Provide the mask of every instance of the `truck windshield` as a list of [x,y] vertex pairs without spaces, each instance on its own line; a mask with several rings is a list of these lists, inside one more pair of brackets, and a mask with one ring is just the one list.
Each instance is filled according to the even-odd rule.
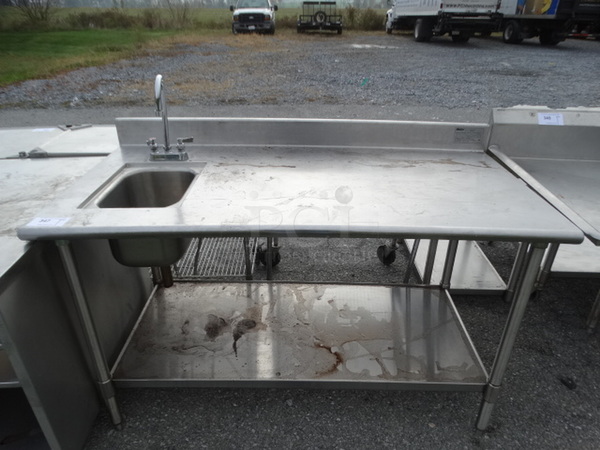
[[266,0],[240,0],[237,4],[237,8],[269,8],[270,6],[268,1]]

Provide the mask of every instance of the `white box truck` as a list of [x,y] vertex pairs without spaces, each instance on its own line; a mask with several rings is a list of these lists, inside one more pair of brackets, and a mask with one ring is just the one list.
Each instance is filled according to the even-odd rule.
[[515,44],[521,43],[523,39],[537,37],[542,45],[556,45],[565,39],[569,33],[587,30],[598,30],[600,23],[600,0],[502,0],[499,11],[503,16],[501,28],[504,42]]
[[440,36],[449,34],[454,42],[466,42],[475,33],[488,35],[500,28],[501,16],[498,12],[499,0],[393,0],[393,4],[386,17],[386,30],[389,34],[394,30],[414,30],[414,37],[417,42],[428,42],[432,36]]

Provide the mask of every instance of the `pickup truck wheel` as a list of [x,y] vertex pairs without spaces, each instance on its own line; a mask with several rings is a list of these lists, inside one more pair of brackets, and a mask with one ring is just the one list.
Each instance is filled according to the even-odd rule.
[[433,32],[430,22],[424,19],[417,19],[415,23],[414,34],[414,38],[416,42],[427,42],[431,39]]
[[509,21],[505,26],[503,32],[503,42],[513,44],[519,44],[524,40],[521,36],[521,28],[518,22],[514,21]]
[[235,35],[239,34],[238,33],[235,27],[232,25],[232,33]]

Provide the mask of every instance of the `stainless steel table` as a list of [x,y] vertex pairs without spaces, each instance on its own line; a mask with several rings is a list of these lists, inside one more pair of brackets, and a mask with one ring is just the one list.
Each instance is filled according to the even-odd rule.
[[[538,285],[542,286],[551,270],[567,274],[581,273],[599,275],[600,253],[590,245],[600,246],[600,206],[598,200],[600,189],[600,153],[597,146],[600,141],[600,110],[579,108],[560,110],[530,107],[494,110],[493,126],[490,138],[490,153],[537,192],[583,231],[587,239],[585,246],[576,247],[552,245],[544,262]],[[600,292],[588,320],[588,326],[594,329],[600,317]],[[562,259],[556,264],[557,255]]]
[[[483,151],[487,127],[461,124],[310,120],[180,119],[171,121],[171,135],[203,137],[187,147],[188,162],[148,162],[149,153],[142,142],[161,123],[152,119],[131,119],[117,122],[122,151],[114,153],[68,193],[18,229],[21,239],[57,241],[86,329],[102,391],[115,423],[120,421],[109,368],[97,340],[69,242],[79,240],[207,236],[282,237],[373,237],[443,239],[450,241],[439,287],[373,287],[364,291],[354,287],[262,284],[207,286],[154,293],[137,329],[161,342],[154,347],[171,369],[155,371],[152,379],[183,383],[189,370],[199,375],[188,378],[193,383],[290,382],[311,385],[327,372],[335,384],[408,389],[475,389],[484,392],[477,427],[486,429],[544,252],[549,243],[579,243],[584,237],[577,228]],[[497,354],[489,374],[483,369],[448,293],[458,240],[501,240],[522,242],[525,264]],[[180,202],[163,208],[100,208],[102,186],[126,169],[167,170],[193,168],[198,174]],[[134,333],[115,374],[122,383],[145,374],[134,370],[143,338]],[[332,365],[332,358],[369,359],[368,353],[381,355],[381,361],[367,370],[365,382],[357,381],[349,365]],[[293,375],[295,364],[285,359],[291,352],[301,366],[312,339],[312,351],[326,358],[300,377]],[[156,329],[152,320],[161,316],[184,334],[189,328],[196,333],[195,341],[171,343],[171,327]],[[202,322],[185,321],[185,303],[190,296],[207,300]],[[241,336],[237,348],[211,347],[218,340],[219,323]],[[368,351],[359,336],[369,336],[368,319],[386,325],[373,337],[381,346]],[[206,364],[223,367],[234,364],[238,367],[207,381]],[[265,361],[265,346],[288,345],[289,351]],[[325,339],[329,324],[336,333],[353,332],[356,339]],[[161,363],[143,362],[148,368],[164,368]],[[228,307],[211,307],[216,298]],[[198,366],[193,355],[206,362]],[[296,353],[293,340],[302,348]],[[464,356],[454,359],[453,350]]]
[[[17,238],[16,229],[26,217],[32,216],[102,160],[102,155],[119,148],[115,126],[91,127],[54,127],[0,128],[0,201],[2,208],[0,225],[0,388],[22,389],[50,446],[54,448],[78,447],[84,442],[89,425],[94,419],[100,407],[86,365],[72,331],[72,325],[65,315],[60,294],[55,290],[61,280],[49,275],[54,265],[60,267],[60,259],[50,260],[42,243],[32,245]],[[1,405],[4,414],[11,412],[17,405],[6,403]],[[47,157],[35,158],[45,151]]]

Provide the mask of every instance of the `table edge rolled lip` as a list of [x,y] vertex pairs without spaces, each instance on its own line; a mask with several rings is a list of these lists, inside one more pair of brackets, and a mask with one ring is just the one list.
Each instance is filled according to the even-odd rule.
[[425,227],[411,227],[333,226],[320,226],[298,225],[288,227],[282,226],[271,227],[265,226],[233,225],[192,225],[170,226],[152,225],[137,227],[116,226],[106,227],[84,226],[62,227],[37,227],[25,225],[17,229],[17,236],[23,241],[42,240],[61,240],[154,237],[194,237],[198,236],[209,237],[244,237],[311,238],[419,238],[457,240],[489,240],[540,243],[562,243],[577,244],[583,242],[585,234],[574,225],[572,230],[540,231],[535,229],[505,230],[496,230],[492,231],[488,228],[451,228],[431,226]]
[[265,389],[270,388],[293,389],[357,389],[357,385],[363,390],[441,392],[484,392],[488,382],[444,382],[440,381],[434,382],[412,381],[393,382],[389,381],[363,381],[359,382],[347,380],[275,380],[271,379],[223,380],[191,379],[193,380],[174,378],[170,379],[156,378],[140,379],[115,377],[113,380],[117,388],[136,388],[140,387],[151,388],[171,388],[175,387],[186,388],[258,388]]

